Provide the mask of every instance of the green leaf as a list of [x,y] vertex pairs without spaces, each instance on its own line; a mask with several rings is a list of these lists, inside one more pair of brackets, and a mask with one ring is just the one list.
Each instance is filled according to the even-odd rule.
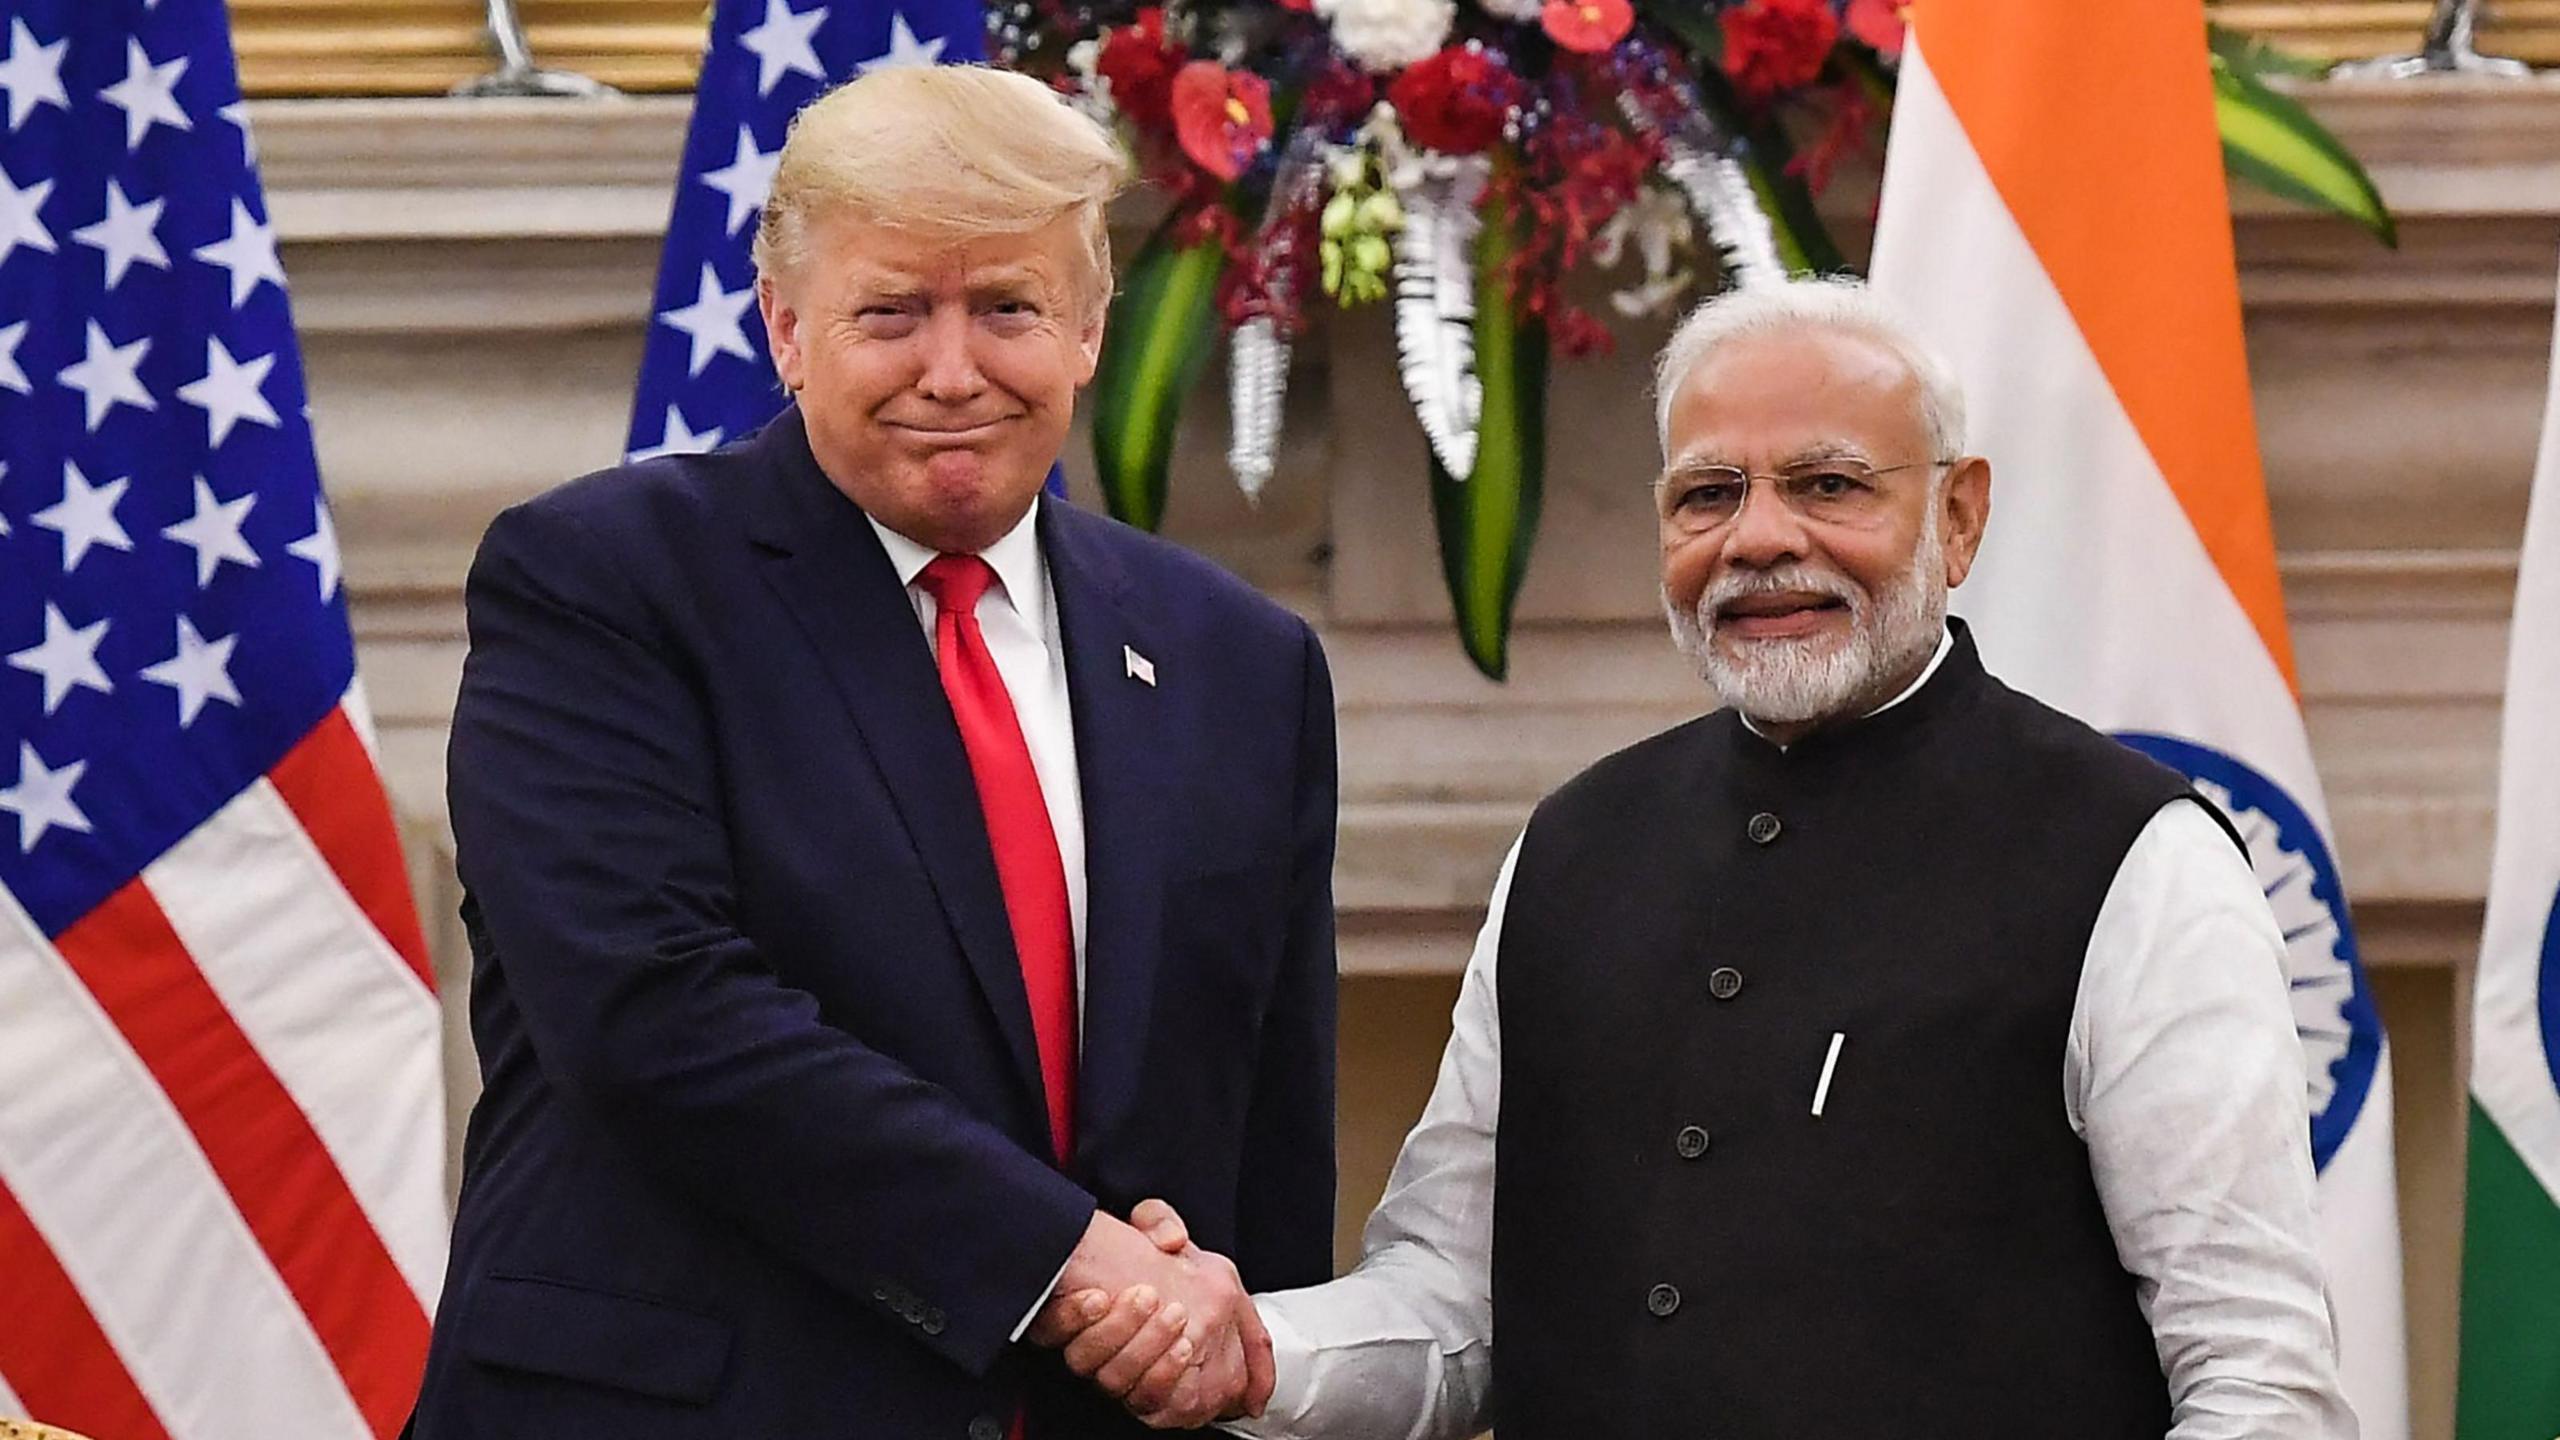
[[2328,62],[2284,50],[2251,33],[2209,22],[2206,27],[2209,49],[2212,54],[2239,71],[2252,76],[2281,74],[2313,79],[2325,77],[2330,67]]
[[1517,243],[1499,209],[1490,209],[1479,237],[1476,256],[1478,295],[1474,337],[1483,400],[1476,459],[1471,475],[1461,481],[1431,459],[1431,492],[1444,575],[1456,613],[1459,638],[1470,659],[1485,676],[1498,681],[1507,676],[1509,624],[1535,536],[1542,494],[1547,340],[1543,324],[1521,321],[1502,289],[1501,269]]
[[2352,219],[2387,246],[2396,247],[2396,225],[2368,174],[2347,150],[2299,104],[2229,64],[2214,65],[2216,112],[2228,170],[2279,196]]
[[1216,240],[1177,249],[1170,219],[1151,236],[1126,269],[1109,311],[1103,351],[1092,387],[1092,435],[1098,473],[1110,512],[1121,521],[1152,531],[1160,525],[1165,510],[1170,462],[1181,403],[1193,388],[1217,327],[1213,301],[1227,256]]

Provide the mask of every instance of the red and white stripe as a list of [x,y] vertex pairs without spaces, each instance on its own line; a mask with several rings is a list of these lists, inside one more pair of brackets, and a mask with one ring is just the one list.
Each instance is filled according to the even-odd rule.
[[352,694],[286,759],[81,921],[49,941],[16,903],[0,893],[0,1015],[9,1016],[9,1043],[0,1047],[0,1268],[9,1292],[0,1310],[0,1413],[21,1413],[110,1440],[332,1440],[395,1435],[414,1395],[445,1251],[439,1013],[386,802]]

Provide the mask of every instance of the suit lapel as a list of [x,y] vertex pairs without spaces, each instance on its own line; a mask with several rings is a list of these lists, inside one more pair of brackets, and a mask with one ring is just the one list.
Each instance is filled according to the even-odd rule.
[[863,512],[829,483],[810,453],[796,406],[774,421],[756,442],[763,463],[755,473],[750,537],[761,553],[761,572],[809,640],[859,729],[1005,1040],[1017,1079],[1037,1112],[1042,1089],[1030,1014],[975,785],[930,652],[905,589]]
[[1059,609],[1086,831],[1087,913],[1077,1132],[1078,1174],[1091,1174],[1090,1158],[1134,1115],[1160,952],[1164,868],[1161,830],[1173,757],[1167,708],[1187,678],[1179,670],[1154,672],[1153,684],[1130,673],[1167,657],[1153,639],[1138,597],[1108,545],[1110,523],[1044,498],[1038,529]]

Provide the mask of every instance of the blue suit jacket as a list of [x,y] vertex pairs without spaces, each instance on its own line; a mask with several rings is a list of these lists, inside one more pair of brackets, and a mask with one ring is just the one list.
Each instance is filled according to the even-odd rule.
[[[507,511],[489,528],[467,585],[471,642],[450,744],[450,800],[475,965],[471,1007],[485,1090],[471,1118],[451,1263],[413,1430],[421,1440],[922,1436],[991,1440],[1027,1405],[1038,1437],[1140,1433],[1012,1329],[1050,1283],[1094,1212],[1162,1195],[1258,1289],[1315,1283],[1331,1269],[1335,983],[1330,885],[1336,801],[1331,689],[1319,645],[1305,624],[1199,558],[1116,523],[1043,499],[1037,526],[1059,607],[1084,800],[1089,906],[1077,1146],[1063,1173],[1050,1158],[1031,1023],[971,774],[912,605],[863,514],[825,480],[794,410],[743,445],[602,472]],[[1153,686],[1129,675],[1124,647],[1154,662]]]

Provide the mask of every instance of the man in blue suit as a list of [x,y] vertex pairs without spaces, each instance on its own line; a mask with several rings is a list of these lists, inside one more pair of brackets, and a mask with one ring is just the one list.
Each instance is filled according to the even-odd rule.
[[[1134,1434],[1138,1423],[1067,1373],[1032,1322],[1054,1295],[1147,1287],[1181,1393],[1268,1395],[1268,1347],[1244,1293],[1310,1284],[1329,1274],[1333,1191],[1333,702],[1321,649],[1304,623],[1185,551],[1040,496],[1098,352],[1110,278],[1101,209],[1125,171],[1108,137],[1028,78],[968,67],[878,70],[811,107],[792,133],[756,240],[764,318],[793,408],[757,436],[709,455],[662,458],[581,479],[501,515],[486,537],[467,588],[471,636],[449,761],[484,1093],[471,1121],[450,1269],[413,1429],[419,1440],[1090,1436]],[[1202,1248],[1168,1256],[1121,1217],[1143,1196],[1170,1199]]]

